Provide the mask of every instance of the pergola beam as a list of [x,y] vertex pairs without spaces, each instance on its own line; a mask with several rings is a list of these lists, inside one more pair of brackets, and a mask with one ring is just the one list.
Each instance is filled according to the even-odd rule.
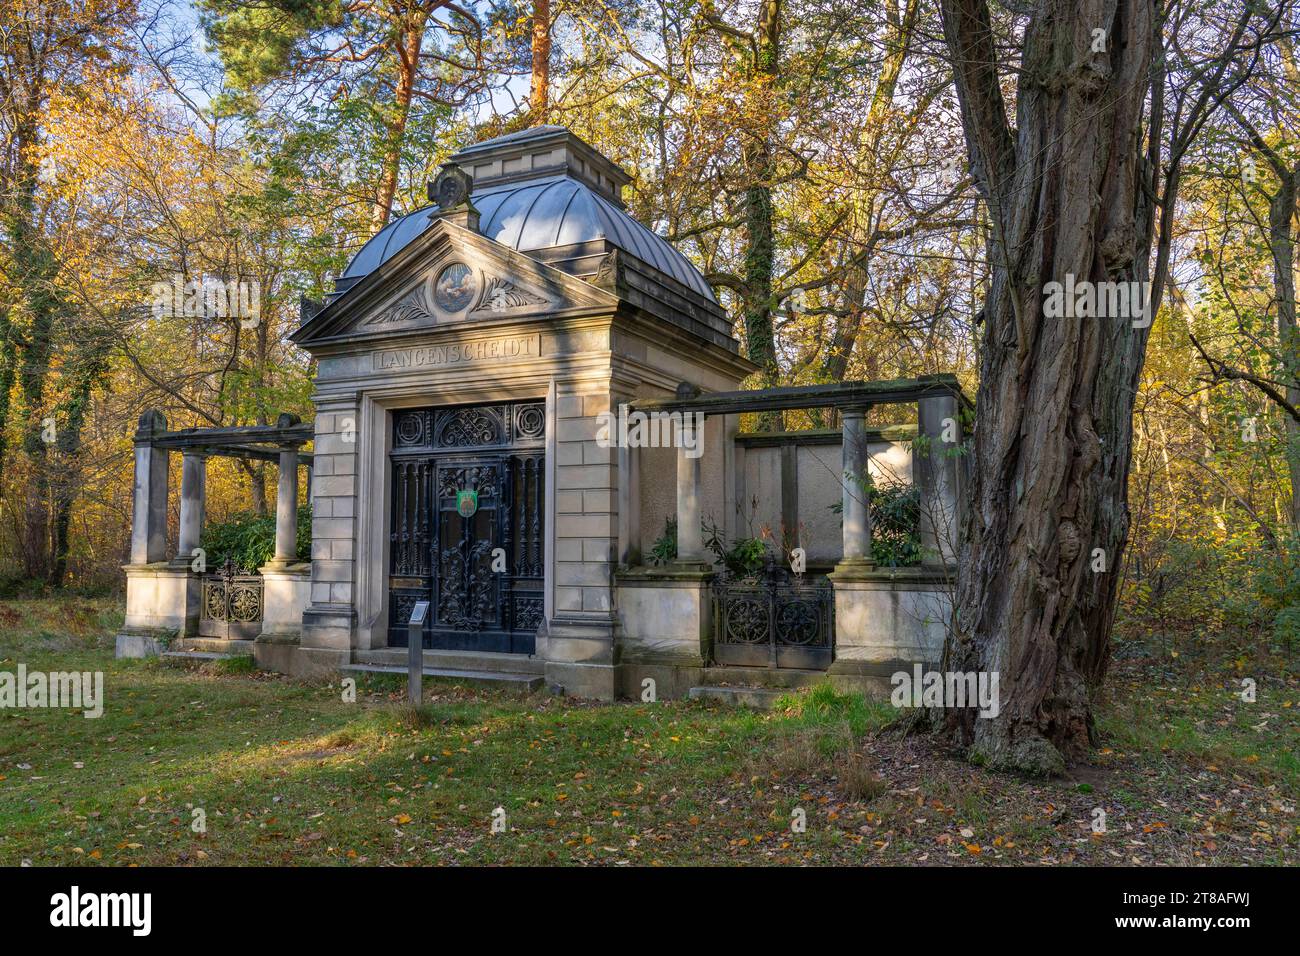
[[679,413],[730,414],[824,407],[849,408],[913,402],[940,395],[961,396],[961,387],[954,375],[945,373],[915,378],[864,382],[848,382],[700,394],[692,397],[667,399],[642,399],[630,403],[630,410],[646,412]]
[[[137,433],[136,441],[158,449],[200,452],[204,454],[285,463],[284,455],[295,451],[314,438],[314,423],[301,423],[296,415],[285,413],[279,416],[275,425],[232,426],[205,428],[187,428],[169,432],[164,430]],[[298,465],[312,466],[312,455],[298,451],[296,461]]]
[[[281,449],[276,447],[262,447],[243,445],[210,446],[201,444],[187,444],[183,446],[169,445],[159,446],[171,449],[180,448],[184,451],[201,451],[210,456],[239,458],[280,463]],[[311,467],[313,458],[312,453],[298,452],[298,465]]]
[[236,426],[209,428],[190,428],[160,434],[152,438],[151,442],[155,447],[178,448],[265,445],[279,447],[299,445],[311,441],[314,435],[314,426],[310,424],[298,424],[290,426]]

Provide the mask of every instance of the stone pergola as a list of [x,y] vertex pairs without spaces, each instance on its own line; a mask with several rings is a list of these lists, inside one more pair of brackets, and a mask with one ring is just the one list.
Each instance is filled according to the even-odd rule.
[[[685,416],[694,413],[734,416],[743,413],[832,407],[841,413],[843,424],[843,475],[861,479],[867,471],[866,415],[874,405],[913,403],[918,405],[918,434],[926,438],[916,482],[921,501],[921,540],[929,566],[943,566],[951,561],[951,545],[942,522],[945,515],[951,528],[957,499],[957,458],[945,452],[945,445],[955,451],[961,442],[958,406],[962,391],[954,375],[942,374],[909,379],[866,382],[849,382],[703,394],[672,399],[636,401],[630,410],[667,414],[680,413],[687,428],[691,427]],[[688,457],[684,447],[677,450],[677,491],[678,562],[699,565],[706,560],[700,525],[700,459]],[[843,482],[842,558],[837,571],[873,568],[871,515],[866,498],[847,477]],[[953,421],[952,442],[943,442],[944,422]],[[636,449],[627,449],[628,456],[635,458]]]
[[[307,467],[309,487],[313,456],[300,450],[315,437],[313,426],[288,413],[281,414],[274,425],[182,429],[169,432],[163,412],[150,410],[141,414],[134,437],[135,479],[129,565],[124,566],[127,576],[127,610],[124,633],[119,638],[119,653],[157,653],[155,636],[161,631],[187,638],[198,634],[201,594],[199,578],[207,564],[198,560],[204,523],[207,459],[216,456],[275,462],[278,466],[275,551],[272,560],[259,571],[265,581],[261,633],[270,633],[291,623],[296,630],[301,609],[282,605],[295,603],[299,583],[309,583],[309,572],[297,563],[296,548],[299,467]],[[167,536],[170,454],[178,450],[182,457],[179,526],[175,550],[169,554]]]
[[[681,428],[692,428],[692,413],[726,417],[727,455],[736,456],[738,416],[742,413],[815,408],[835,408],[842,416],[840,491],[842,512],[840,555],[828,577],[833,589],[835,656],[827,671],[832,680],[853,688],[874,682],[915,661],[937,661],[950,605],[960,493],[959,448],[962,440],[958,408],[964,400],[959,383],[951,373],[908,379],[700,393],[684,382],[675,398],[633,401],[628,411],[681,416]],[[620,448],[620,515],[628,515],[621,536],[619,603],[626,610],[622,652],[628,674],[653,677],[671,695],[680,695],[708,663],[702,648],[719,639],[711,613],[710,589],[716,578],[701,530],[703,490],[700,458],[687,455],[688,440],[676,449],[677,561],[655,568],[642,566],[635,535],[641,450]],[[910,463],[919,506],[918,534],[924,557],[919,567],[878,568],[872,558],[872,522],[869,502],[860,482],[869,472],[869,443],[881,440],[866,427],[866,415],[873,406],[916,403],[917,425]],[[800,432],[772,435],[773,443],[797,443]],[[784,472],[779,482],[783,508],[790,493]],[[625,694],[634,692],[633,682],[626,681]],[[734,509],[739,496],[733,495],[727,510]]]

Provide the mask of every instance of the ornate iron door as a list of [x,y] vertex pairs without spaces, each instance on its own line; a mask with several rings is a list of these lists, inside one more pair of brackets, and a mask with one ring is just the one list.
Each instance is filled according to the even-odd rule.
[[389,612],[389,644],[406,646],[406,627],[416,600],[430,600],[432,608],[423,633],[424,647],[532,654],[543,611],[544,408],[540,403],[513,404],[404,411],[394,414]]

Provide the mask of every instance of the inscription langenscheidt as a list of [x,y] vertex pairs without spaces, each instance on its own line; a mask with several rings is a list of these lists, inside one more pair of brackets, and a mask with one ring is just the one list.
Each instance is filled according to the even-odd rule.
[[539,357],[540,335],[529,335],[477,340],[465,340],[444,344],[379,351],[374,354],[373,362],[375,370],[385,370],[434,367],[500,360],[513,360]]

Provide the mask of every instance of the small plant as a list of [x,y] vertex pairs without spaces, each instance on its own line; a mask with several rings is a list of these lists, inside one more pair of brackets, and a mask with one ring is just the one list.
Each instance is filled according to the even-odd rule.
[[649,552],[649,559],[652,565],[660,566],[665,565],[676,559],[677,555],[677,522],[675,518],[670,517],[665,520],[665,531],[656,539]]
[[763,569],[768,559],[769,553],[766,543],[759,537],[743,537],[729,547],[726,541],[724,530],[715,523],[711,524],[706,523],[704,527],[705,545],[716,557],[716,563],[720,563],[729,574],[739,577],[748,577],[756,574]]
[[[894,481],[879,485],[868,476],[857,480],[857,485],[866,497],[871,516],[872,534],[872,560],[880,567],[910,567],[920,564],[924,556],[919,537],[920,503],[918,490],[913,486]],[[835,513],[842,514],[842,503],[836,503],[828,507]]]
[[864,802],[869,802],[883,795],[888,789],[888,784],[876,770],[875,762],[868,753],[861,751],[854,751],[845,755],[837,773],[841,788],[848,799]]

